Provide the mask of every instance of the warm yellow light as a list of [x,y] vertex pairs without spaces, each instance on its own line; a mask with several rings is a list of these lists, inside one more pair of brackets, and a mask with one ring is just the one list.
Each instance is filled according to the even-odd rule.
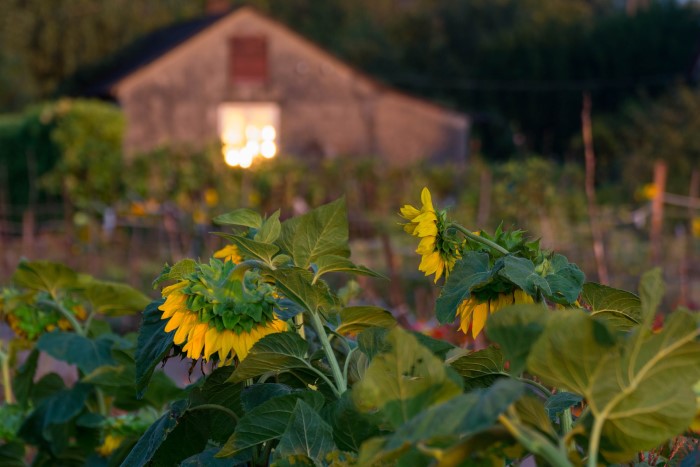
[[253,125],[249,125],[246,127],[245,134],[248,141],[258,141],[260,138],[260,132],[258,128]]
[[270,141],[264,141],[261,145],[261,146],[260,150],[263,157],[269,159],[269,158],[273,158],[276,154],[277,152],[277,148],[274,142]]
[[250,151],[247,147],[244,147],[240,152],[240,161],[239,163],[240,167],[245,168],[249,168],[252,164],[255,154]]
[[271,141],[275,140],[276,136],[276,132],[275,128],[271,125],[267,125],[262,128],[261,134],[264,141]]
[[253,157],[259,154],[260,152],[260,144],[256,141],[248,141],[245,147],[245,149],[253,155]]
[[234,149],[225,149],[224,153],[224,157],[226,164],[232,167],[237,167],[235,166],[241,165],[241,156],[240,152]]

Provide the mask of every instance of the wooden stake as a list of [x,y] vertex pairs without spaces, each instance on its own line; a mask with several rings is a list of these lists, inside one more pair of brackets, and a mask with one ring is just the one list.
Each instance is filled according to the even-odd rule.
[[584,146],[586,177],[585,175],[585,189],[586,193],[590,226],[593,239],[593,246],[597,269],[598,279],[600,283],[605,284],[609,283],[608,271],[605,259],[605,250],[602,230],[599,224],[599,215],[596,202],[595,187],[595,156],[594,152],[591,119],[591,101],[590,94],[586,92],[583,96],[583,103],[581,115],[582,129],[582,135]]

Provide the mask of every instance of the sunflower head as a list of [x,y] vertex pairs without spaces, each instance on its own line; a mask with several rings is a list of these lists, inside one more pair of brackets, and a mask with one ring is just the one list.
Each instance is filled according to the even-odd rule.
[[[70,330],[72,327],[69,321],[55,309],[39,305],[37,300],[50,298],[46,292],[39,292],[34,298],[18,290],[11,288],[0,289],[0,315],[19,338],[29,341],[35,341],[43,332],[50,332],[56,329]],[[61,300],[64,308],[72,313],[79,320],[85,320],[87,316],[85,309],[80,303],[69,298],[65,298]]]
[[166,300],[159,308],[163,312],[161,319],[170,319],[165,328],[166,333],[175,330],[174,341],[189,358],[207,360],[216,353],[221,362],[230,361],[235,354],[240,359],[244,358],[254,343],[265,335],[286,330],[286,324],[274,315],[274,309],[277,304],[275,288],[266,282],[258,272],[253,270],[246,271],[242,279],[232,277],[236,265],[230,261],[223,262],[213,258],[209,264],[198,264],[195,268],[195,272],[186,276],[179,282],[163,289],[162,293]]
[[447,278],[457,259],[461,258],[461,250],[462,244],[455,235],[450,233],[448,228],[449,224],[446,211],[436,211],[433,205],[431,194],[427,188],[423,188],[421,195],[422,207],[418,209],[410,205],[404,205],[400,210],[400,215],[409,222],[403,224],[406,232],[421,239],[416,251],[422,258],[418,269],[428,275],[435,274],[435,283],[443,276],[443,272]]
[[518,304],[523,304],[534,303],[534,299],[522,290],[517,288],[509,292],[500,293],[487,297],[478,297],[474,294],[464,301],[458,306],[457,315],[460,322],[459,328],[464,334],[468,334],[471,325],[472,338],[476,338],[482,331],[489,315],[507,306]]

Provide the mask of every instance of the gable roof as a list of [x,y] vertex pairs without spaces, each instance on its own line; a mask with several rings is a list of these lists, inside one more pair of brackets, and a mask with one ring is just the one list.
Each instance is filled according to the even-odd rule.
[[353,67],[332,53],[277,20],[273,19],[251,6],[241,6],[228,11],[172,25],[149,34],[125,49],[123,53],[117,55],[93,83],[82,89],[81,94],[95,97],[114,98],[118,87],[125,82],[136,79],[139,74],[144,73],[156,66],[158,62],[186,45],[208,30],[240,15],[251,14],[264,21],[270,26],[286,34],[290,40],[297,41],[332,63],[347,74],[362,80],[373,87],[390,93],[432,112],[437,112],[454,118],[461,124],[468,117],[457,110],[444,106],[421,97],[414,96],[398,90]]
[[120,81],[143,67],[148,65],[232,13],[232,10],[225,12],[176,23],[156,30],[136,40],[103,63],[99,64],[84,72],[87,77],[82,79],[90,83],[78,91],[83,96],[103,97],[110,96],[112,87]]

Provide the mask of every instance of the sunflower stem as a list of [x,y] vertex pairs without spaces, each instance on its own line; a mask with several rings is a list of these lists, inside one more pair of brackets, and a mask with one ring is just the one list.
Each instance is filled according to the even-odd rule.
[[189,411],[202,410],[217,410],[222,412],[227,415],[237,423],[239,419],[238,415],[230,409],[226,407],[216,404],[201,404],[188,409]]
[[344,378],[337,359],[330,343],[328,336],[325,331],[323,324],[319,316],[318,312],[310,312],[311,319],[311,323],[315,331],[319,338],[322,347],[325,353],[330,365],[335,382],[336,390],[337,388],[339,394],[343,394],[347,389],[347,384]]
[[570,467],[573,465],[564,452],[550,442],[546,437],[541,435],[537,431],[529,429],[525,426],[521,425],[518,421],[511,419],[503,413],[497,419],[517,441],[530,452],[539,456],[546,460],[549,465],[560,467]]
[[37,304],[48,306],[54,309],[60,313],[70,323],[76,333],[81,336],[85,336],[85,331],[78,321],[74,314],[67,309],[59,303],[53,300],[39,300]]
[[0,351],[0,359],[2,367],[2,377],[4,392],[4,400],[6,404],[11,404],[15,403],[15,400],[12,388],[11,381],[10,367],[9,360],[10,358],[8,354],[3,351]]
[[491,248],[496,250],[505,255],[511,254],[510,252],[501,246],[494,242],[479,235],[475,234],[459,224],[451,223],[449,226],[459,231],[471,240],[478,242]]

